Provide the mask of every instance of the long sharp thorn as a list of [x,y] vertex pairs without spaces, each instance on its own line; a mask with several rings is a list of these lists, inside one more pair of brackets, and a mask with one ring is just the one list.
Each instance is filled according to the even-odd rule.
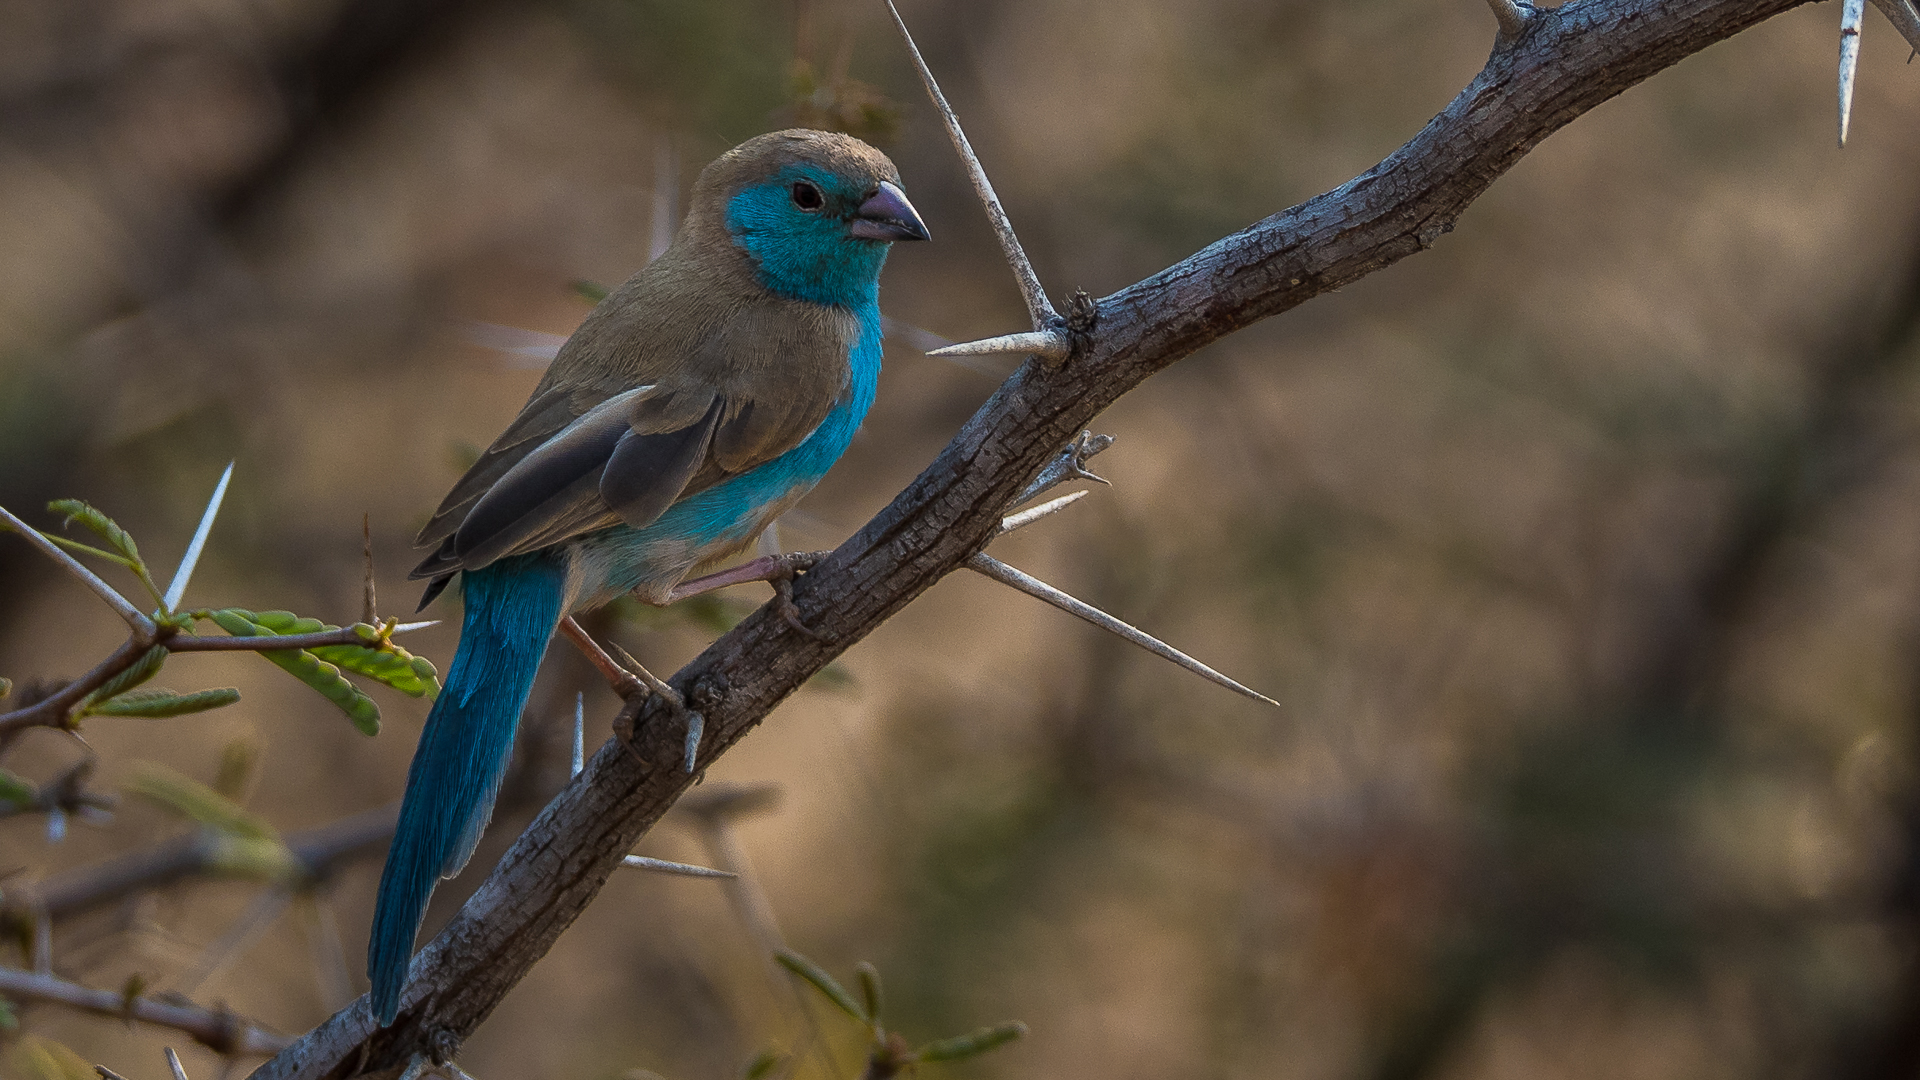
[[1920,10],[1916,8],[1911,0],[1872,0],[1914,50],[1920,51]]
[[1844,0],[1840,34],[1838,81],[1838,143],[1843,149],[1847,140],[1860,47],[1860,37],[1864,14],[1864,0]]
[[1045,329],[1058,316],[1039,281],[981,164],[892,0],[887,0],[890,11],[932,102],[941,116],[956,150],[967,168],[969,176],[1018,283],[1035,330]]
[[234,463],[230,462],[219,481],[183,558],[164,595],[163,601],[169,613],[179,605],[197,564],[222,503],[234,469]]
[[422,621],[396,624],[387,633],[395,634],[415,631],[431,627],[439,624],[440,620]]
[[164,1055],[174,1080],[189,1080],[177,1053],[170,1047],[165,1047]]
[[571,765],[571,775],[576,777],[582,772],[584,764],[584,691],[576,694],[576,708],[574,718]]
[[634,855],[628,855],[623,858],[622,865],[633,868],[672,875],[693,877],[730,879],[739,876],[734,872]]
[[1280,703],[1237,682],[1193,658],[1103,611],[983,553],[977,553],[966,562],[968,568],[1061,609],[1223,687],[1250,698],[1278,707]]
[[1003,518],[999,532],[1004,535],[1058,512],[1089,494],[1088,490],[1082,489],[1060,497],[1025,511]]
[[399,1080],[417,1080],[426,1075],[430,1068],[430,1061],[425,1055],[416,1054],[410,1060],[406,1068],[400,1076]]
[[927,352],[928,356],[948,359],[971,356],[1012,354],[1025,355],[1037,355],[1057,360],[1066,358],[1070,354],[1071,342],[1067,335],[1049,330],[1042,330],[1001,336],[946,346]]
[[133,628],[136,634],[150,641],[156,630],[154,623],[117,591],[65,552],[45,536],[0,506],[0,524],[17,532],[31,544],[88,587]]

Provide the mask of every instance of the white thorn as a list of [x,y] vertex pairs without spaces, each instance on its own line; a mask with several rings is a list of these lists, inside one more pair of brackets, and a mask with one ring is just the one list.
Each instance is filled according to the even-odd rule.
[[194,572],[227,490],[235,465],[231,461],[223,473],[197,527],[196,531],[163,598],[167,611],[171,612],[178,606]]
[[189,1079],[177,1054],[170,1046],[164,1049],[165,1058],[172,1074],[174,1080],[189,1080]]
[[737,873],[689,864],[674,862],[635,855],[628,855],[623,858],[622,866],[679,876],[711,878],[736,878]]
[[577,692],[573,732],[571,767],[570,775],[576,777],[583,771],[584,761],[584,692]]
[[930,351],[928,356],[945,358],[997,354],[1017,354],[1036,355],[1056,360],[1065,358],[1070,354],[1071,342],[1067,335],[1053,331],[1033,331],[995,337],[952,345]]
[[1038,329],[1049,324],[1057,315],[1028,259],[982,166],[892,0],[887,0],[889,9],[910,53],[911,58],[936,109],[940,113],[951,140],[964,163],[975,191],[981,201],[1022,294],[1034,327]]
[[431,627],[439,624],[440,620],[425,621],[397,624],[390,629],[389,634],[395,634],[415,631]]
[[1216,684],[1253,699],[1278,707],[1280,703],[1245,686],[1191,657],[1103,611],[983,553],[977,553],[967,561],[966,566],[988,577],[1055,606],[1150,652],[1172,662]]
[[1864,15],[1864,0],[1844,0],[1841,22],[1838,82],[1839,112],[1838,144],[1844,149],[1848,135],[1860,46],[1860,38]]
[[1004,535],[1058,512],[1089,494],[1088,490],[1082,489],[1027,510],[1003,518],[999,532]]

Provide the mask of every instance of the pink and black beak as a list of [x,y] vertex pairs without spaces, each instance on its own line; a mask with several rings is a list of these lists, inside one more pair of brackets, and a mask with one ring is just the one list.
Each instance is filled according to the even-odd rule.
[[878,187],[859,207],[849,229],[851,236],[880,241],[922,241],[930,239],[930,233],[900,188],[893,183],[882,181]]

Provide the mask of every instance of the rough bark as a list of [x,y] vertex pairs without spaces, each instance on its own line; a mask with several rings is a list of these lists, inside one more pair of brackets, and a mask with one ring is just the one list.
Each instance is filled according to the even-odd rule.
[[[1015,496],[1056,451],[1112,402],[1154,373],[1226,334],[1356,280],[1432,245],[1488,186],[1540,141],[1596,105],[1679,60],[1808,0],[1577,0],[1557,9],[1535,11],[1518,37],[1501,39],[1483,70],[1440,115],[1393,155],[1345,185],[1225,238],[1177,264],[1099,301],[1097,323],[1057,367],[1030,360],[981,408],[937,459],[883,511],[793,589],[804,619],[831,641],[810,640],[764,609],[720,639],[670,681],[701,708],[707,724],[701,759],[711,762],[813,674],[983,547]],[[610,742],[526,830],[452,922],[418,957],[399,1020],[379,1031],[362,1001],[342,1011],[254,1073],[256,1080],[333,1077],[394,1072],[413,1055],[458,1046],[591,901],[627,851],[693,782],[678,769],[682,731],[653,708],[642,714],[633,750]]]

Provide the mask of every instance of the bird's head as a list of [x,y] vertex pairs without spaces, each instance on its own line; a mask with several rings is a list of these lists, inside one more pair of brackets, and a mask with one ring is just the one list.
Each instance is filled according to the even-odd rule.
[[892,241],[928,239],[930,234],[901,189],[897,169],[884,154],[856,138],[835,133],[795,129],[759,136],[738,146],[708,166],[695,189],[696,215],[705,201],[733,243],[751,258],[761,284],[780,295],[826,304],[857,306],[876,297],[878,276]]

